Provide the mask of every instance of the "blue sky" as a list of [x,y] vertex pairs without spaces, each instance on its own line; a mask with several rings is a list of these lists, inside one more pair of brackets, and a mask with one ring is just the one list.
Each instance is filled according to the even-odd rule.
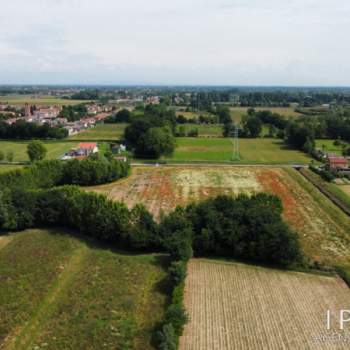
[[12,0],[1,3],[0,20],[0,84],[32,83],[145,84],[264,85],[350,85],[350,46],[348,37],[350,32],[350,1],[345,0],[163,0],[31,0]]

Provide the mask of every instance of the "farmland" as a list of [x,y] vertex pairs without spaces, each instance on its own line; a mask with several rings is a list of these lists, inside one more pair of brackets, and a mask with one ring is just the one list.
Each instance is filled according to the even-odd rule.
[[[25,162],[29,160],[27,153],[27,146],[30,141],[0,141],[0,150],[6,155],[7,151],[12,151],[14,155],[13,162]],[[47,149],[47,153],[46,158],[49,159],[55,159],[64,154],[68,150],[77,145],[73,142],[53,141],[48,141],[43,143]]]
[[[112,349],[119,348],[128,349],[135,348],[152,349],[151,337],[155,324],[161,320],[166,297],[157,285],[167,276],[162,266],[162,255],[132,255],[117,253],[98,245],[91,241],[84,241],[60,230],[28,230],[8,237],[0,237],[0,274],[1,278],[0,293],[0,349],[96,349],[101,348]],[[4,239],[8,240],[6,245],[1,243]]]
[[337,154],[338,155],[342,155],[342,147],[340,146],[335,146],[334,144],[334,140],[332,140],[326,139],[328,140],[323,139],[320,139],[316,140],[316,148],[318,148],[322,150],[327,153]]
[[250,194],[261,192],[267,192],[276,194],[281,198],[284,208],[283,216],[299,233],[303,250],[307,257],[322,264],[333,265],[339,265],[350,268],[350,220],[339,208],[334,205],[294,169],[259,167],[184,167],[135,167],[130,177],[114,183],[90,188],[89,190],[105,194],[112,199],[123,201],[130,207],[142,202],[153,213],[158,217],[162,211],[168,212],[174,209],[177,205],[183,205],[221,194],[236,195],[242,193]]
[[[257,111],[268,110],[274,113],[277,113],[285,117],[297,117],[301,115],[295,111],[293,107],[255,107],[254,109]],[[249,107],[231,107],[230,109],[232,118],[236,123],[240,122],[244,114],[246,114]]]
[[176,114],[176,116],[180,116],[181,115],[185,117],[186,119],[190,120],[194,120],[198,118],[199,118],[200,115],[205,116],[213,116],[213,114],[203,111],[191,112],[193,111],[177,111]]
[[105,124],[103,125],[97,125],[95,128],[89,129],[71,137],[70,136],[70,140],[84,141],[88,140],[99,141],[107,141],[111,140],[112,141],[117,140],[121,138],[124,132],[124,130],[127,124]]
[[[309,163],[311,159],[303,152],[287,148],[280,139],[258,138],[256,139],[240,139],[239,144],[240,160],[234,162],[241,164],[284,164]],[[232,140],[227,138],[177,138],[177,147],[171,157],[164,158],[171,162],[203,161],[216,162],[231,162],[233,157],[233,147]]]
[[338,185],[337,187],[350,198],[350,185]]
[[83,103],[88,103],[92,101],[84,100],[72,100],[57,98],[50,96],[41,96],[21,95],[7,95],[3,96],[0,96],[0,103],[7,103],[11,105],[19,106],[23,106],[27,103],[31,105],[49,105],[47,106],[56,105],[75,105]]
[[326,333],[330,335],[335,328],[327,332],[325,325],[325,316],[328,309],[334,314],[347,307],[350,302],[350,292],[347,286],[340,278],[295,272],[289,272],[240,264],[198,259],[194,259],[189,262],[189,268],[185,291],[185,304],[189,314],[190,321],[185,328],[184,334],[180,341],[180,350],[205,349],[218,349],[222,350],[235,349],[277,349],[347,349],[349,345],[344,342],[318,342],[316,337]]
[[198,136],[201,137],[221,137],[223,132],[223,125],[221,124],[195,124],[190,123],[186,124],[178,124],[177,129],[178,132],[181,127],[184,127],[186,133],[187,133],[191,130],[196,129],[198,130]]

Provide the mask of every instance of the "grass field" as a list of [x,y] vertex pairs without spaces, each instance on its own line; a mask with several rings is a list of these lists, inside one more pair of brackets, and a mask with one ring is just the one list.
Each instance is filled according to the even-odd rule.
[[103,141],[106,140],[119,140],[123,136],[125,128],[126,128],[127,124],[105,124],[101,125],[97,125],[95,128],[89,129],[69,138],[72,140],[82,140],[80,141],[89,140]]
[[[257,111],[268,110],[274,113],[277,113],[283,116],[288,117],[297,117],[301,115],[295,111],[293,107],[255,107],[253,108]],[[249,107],[230,107],[231,115],[233,120],[237,123],[241,122],[242,116],[246,114]]]
[[194,259],[189,262],[185,291],[185,305],[188,311],[190,320],[185,327],[184,334],[180,340],[180,350],[215,349],[226,350],[267,349],[271,350],[320,349],[348,349],[348,343],[339,341],[318,342],[316,337],[338,331],[334,322],[331,329],[327,332],[325,320],[327,310],[331,310],[332,315],[339,314],[339,309],[347,309],[350,302],[350,290],[340,278],[295,272],[289,272],[234,263],[227,263],[210,260]]
[[221,124],[194,124],[190,123],[192,124],[178,124],[177,129],[178,131],[179,129],[182,125],[185,129],[186,133],[191,130],[196,129],[198,130],[198,136],[201,137],[221,137],[223,132],[223,125]]
[[0,96],[0,103],[9,103],[10,105],[23,106],[27,103],[33,105],[73,105],[92,102],[93,101],[81,100],[67,100],[58,98],[54,98],[50,96],[41,96],[39,97],[27,95],[7,95],[5,96]]
[[[24,162],[29,160],[27,153],[27,146],[30,141],[0,141],[0,150],[3,151],[6,156],[7,151],[12,151],[14,154],[14,162]],[[46,159],[55,159],[64,154],[68,150],[76,146],[75,142],[53,141],[43,142],[47,150]],[[0,165],[1,167],[5,165]]]
[[119,349],[153,349],[151,342],[151,335],[156,324],[161,320],[166,301],[166,297],[158,286],[166,276],[161,263],[162,257],[155,255],[132,255],[117,253],[56,230],[29,230],[10,237],[10,242],[0,247],[0,345],[1,349]]
[[332,143],[334,143],[334,140],[331,140],[320,139],[316,140],[316,148],[318,148],[322,150],[327,153],[331,153],[339,155],[342,155],[342,147],[340,146],[336,146]]
[[15,165],[1,164],[0,162],[0,173],[1,173],[12,170],[20,169],[23,167],[20,165]]
[[[257,139],[239,139],[240,160],[233,161],[239,164],[287,164],[309,163],[311,159],[305,153],[287,148],[280,139],[276,139],[259,138]],[[184,162],[199,161],[222,162],[231,162],[233,157],[233,144],[231,139],[225,138],[190,138],[177,138],[177,147],[171,157],[165,158],[166,161]]]
[[347,197],[348,195],[349,201],[350,199],[350,185],[337,185],[338,189],[340,189]]

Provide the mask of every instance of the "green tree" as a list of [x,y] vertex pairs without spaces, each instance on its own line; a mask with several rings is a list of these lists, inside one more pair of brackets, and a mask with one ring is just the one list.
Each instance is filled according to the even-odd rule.
[[154,158],[156,159],[165,154],[171,154],[175,147],[175,139],[171,132],[168,128],[164,127],[165,128],[151,128],[142,136],[137,145],[136,150],[136,154],[139,156],[149,158]]
[[307,138],[307,140],[303,146],[303,151],[309,154],[312,154],[313,150],[314,152],[315,146],[315,141],[313,139]]
[[243,120],[243,128],[247,136],[254,138],[258,137],[260,134],[262,130],[262,123],[260,119],[254,115],[247,115]]
[[223,129],[223,136],[226,137],[232,137],[234,134],[235,126],[233,122],[231,121],[229,122],[224,124]]
[[216,113],[219,117],[219,122],[223,124],[228,123],[231,121],[232,121],[230,111],[228,107],[227,106],[219,105],[216,108]]
[[295,122],[297,121],[291,121],[293,122],[289,122],[285,131],[286,136],[285,137],[285,142],[289,145],[302,150],[307,141],[313,142],[315,138],[315,134],[313,129],[311,125],[307,125],[300,123]]
[[7,152],[6,157],[7,161],[9,162],[13,162],[14,156],[13,150],[12,152],[11,150]]
[[177,133],[179,137],[183,137],[186,136],[186,130],[185,125],[184,127],[183,125],[179,127],[178,132],[179,133]]
[[39,161],[44,159],[46,155],[47,151],[46,147],[44,145],[41,141],[36,141],[36,140],[30,142],[27,147],[27,153],[31,162]]

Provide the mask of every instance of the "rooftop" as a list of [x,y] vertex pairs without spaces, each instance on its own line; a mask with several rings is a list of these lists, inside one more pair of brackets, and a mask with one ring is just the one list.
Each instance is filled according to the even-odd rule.
[[80,144],[79,142],[78,149],[95,149],[93,148],[97,147],[97,143],[89,142],[81,142]]

